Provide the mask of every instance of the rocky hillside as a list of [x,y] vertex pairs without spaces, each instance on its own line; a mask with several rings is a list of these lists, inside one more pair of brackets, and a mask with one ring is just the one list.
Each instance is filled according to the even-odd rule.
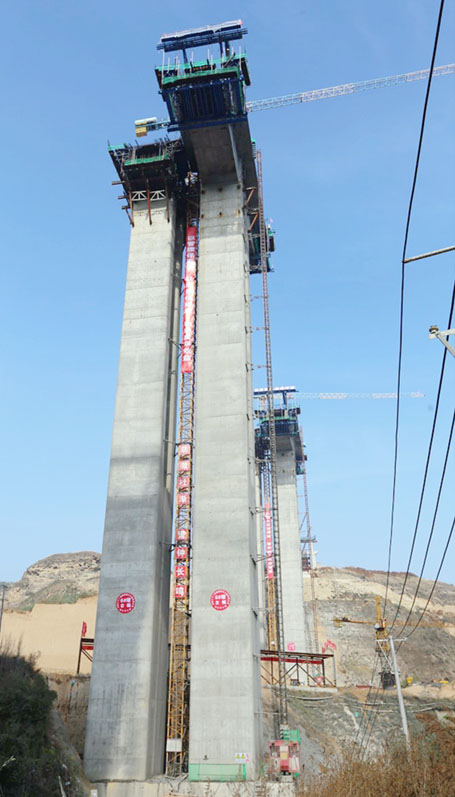
[[25,572],[20,581],[7,585],[5,608],[10,610],[21,611],[30,611],[36,603],[54,603],[59,604],[74,603],[79,599],[97,594],[98,589],[100,562],[100,553],[87,551],[72,553],[56,554],[43,559],[30,566]]
[[[336,653],[339,685],[367,684],[370,678],[375,641],[374,625],[376,612],[375,595],[385,596],[386,573],[379,571],[369,571],[354,567],[342,568],[319,567],[317,573],[316,586],[319,626],[319,637],[321,644],[328,638],[337,645]],[[439,582],[436,588],[422,624],[401,647],[399,653],[399,662],[403,676],[413,676],[416,681],[427,682],[437,679],[455,680],[455,660],[453,653],[455,646],[455,586]],[[405,573],[392,573],[390,577],[387,616],[390,626],[397,610]],[[411,630],[424,606],[432,586],[432,581],[422,580],[407,632]],[[411,607],[418,579],[415,575],[409,575],[399,616],[404,621]],[[308,603],[309,631],[312,627],[309,580],[304,580],[305,599]],[[337,628],[332,619],[344,617],[365,623],[343,623]],[[402,624],[397,621],[395,635],[399,634]]]

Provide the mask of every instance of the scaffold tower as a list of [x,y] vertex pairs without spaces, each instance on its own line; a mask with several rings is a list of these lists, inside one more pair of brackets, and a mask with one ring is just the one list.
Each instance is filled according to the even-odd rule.
[[193,455],[194,429],[194,390],[196,327],[197,270],[198,250],[198,230],[199,218],[198,187],[193,186],[188,202],[185,248],[184,295],[182,331],[180,401],[177,453],[176,500],[173,549],[172,610],[169,669],[166,756],[166,773],[174,778],[188,770],[189,680],[189,637],[191,562]]
[[274,619],[269,616],[273,614],[273,603],[268,603],[269,631],[275,634],[279,673],[278,692],[279,711],[278,712],[280,731],[283,726],[287,725],[288,717],[286,675],[286,665],[284,657],[284,644],[280,541],[279,515],[276,464],[276,439],[270,325],[269,293],[268,288],[268,242],[264,211],[262,155],[259,149],[256,156],[258,187],[258,210],[260,257],[262,280],[267,387],[266,395],[269,432],[268,471],[264,484],[270,486],[270,496],[266,500],[270,503],[273,531],[274,576],[273,583],[274,595],[270,594],[269,600],[274,599],[275,615]]

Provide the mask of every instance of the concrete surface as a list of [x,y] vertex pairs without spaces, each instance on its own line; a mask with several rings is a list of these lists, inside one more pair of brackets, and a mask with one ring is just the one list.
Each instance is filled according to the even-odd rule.
[[277,476],[280,536],[284,639],[286,650],[307,651],[307,641],[305,637],[304,604],[303,584],[301,562],[296,470],[294,444],[292,438],[278,436],[277,441]]
[[[173,440],[175,425],[175,346],[169,340],[176,340],[181,266],[180,233],[176,234],[176,212],[174,202],[170,202],[170,222],[164,200],[153,204],[153,225],[149,224],[144,202],[135,204],[128,266],[102,559],[94,655],[88,711],[84,766],[90,780],[145,780],[163,771],[164,757],[167,680],[170,553],[172,522]],[[131,613],[119,613],[115,602],[121,593],[133,593],[136,603]]]
[[265,594],[265,572],[264,559],[265,553],[264,540],[263,517],[261,479],[258,465],[256,466],[255,473],[255,482],[256,500],[255,504],[256,512],[256,542],[258,562],[257,564],[258,594],[259,622],[260,648],[265,649],[267,645],[266,616],[265,609],[266,605]]
[[137,782],[128,784],[116,783],[93,783],[91,797],[171,797],[171,795],[180,795],[187,797],[227,797],[286,797],[295,797],[296,791],[295,783],[291,782],[282,783],[261,781],[228,783],[189,783],[187,779],[168,779],[162,782]]
[[[261,754],[261,721],[258,589],[256,558],[255,476],[252,399],[248,254],[243,191],[240,183],[203,183],[201,195],[200,250],[198,289],[195,424],[195,480],[193,500],[193,565],[189,767],[217,765],[233,767],[237,753],[248,754],[247,779],[254,779]],[[212,592],[220,589],[229,592],[231,603],[227,609],[218,612],[211,605]]]

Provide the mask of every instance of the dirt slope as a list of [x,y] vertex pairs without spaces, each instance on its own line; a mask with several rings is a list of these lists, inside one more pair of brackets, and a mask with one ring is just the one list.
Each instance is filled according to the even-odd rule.
[[[374,626],[376,609],[375,596],[385,594],[386,573],[379,571],[369,571],[354,567],[342,568],[319,567],[317,572],[316,587],[319,623],[319,637],[321,644],[328,638],[337,645],[336,656],[339,685],[352,685],[369,682],[375,643]],[[402,646],[399,653],[399,663],[403,674],[424,682],[444,678],[455,680],[455,586],[440,582],[436,588],[428,611],[425,616],[425,623],[446,624],[443,628],[419,627]],[[404,573],[392,573],[390,577],[387,616],[389,623],[393,620],[399,601],[404,577]],[[407,582],[399,617],[405,619],[411,606],[417,582],[416,575],[410,575]],[[428,596],[433,582],[423,579],[412,615],[415,624]],[[310,632],[312,627],[309,577],[303,580]],[[372,623],[368,625],[344,623],[338,629],[333,622],[334,617],[347,617]],[[396,628],[398,633],[402,625],[398,622]]]

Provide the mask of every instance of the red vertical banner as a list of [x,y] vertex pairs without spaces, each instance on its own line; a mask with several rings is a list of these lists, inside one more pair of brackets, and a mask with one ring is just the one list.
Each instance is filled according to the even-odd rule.
[[194,368],[194,345],[195,323],[196,299],[196,279],[197,257],[197,228],[188,226],[186,232],[186,241],[184,286],[183,317],[182,346],[182,373],[192,373]]
[[268,579],[272,579],[274,576],[273,542],[272,523],[272,519],[270,503],[266,502],[264,506],[265,539],[266,567],[266,574]]

